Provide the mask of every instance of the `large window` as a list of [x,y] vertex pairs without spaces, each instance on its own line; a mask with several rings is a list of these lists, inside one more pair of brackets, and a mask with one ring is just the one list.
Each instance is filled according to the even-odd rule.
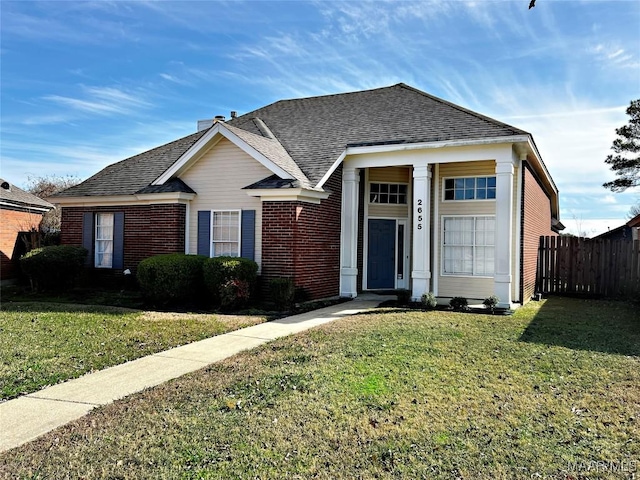
[[407,204],[407,184],[379,183],[370,183],[370,203],[379,204]]
[[112,268],[113,262],[114,226],[114,213],[97,213],[95,219],[95,267],[100,268]]
[[455,200],[487,200],[496,198],[496,176],[491,176],[487,177],[449,178],[444,180],[444,201]]
[[492,276],[494,272],[495,216],[461,216],[459,217],[443,217],[443,273],[449,275],[478,276]]
[[240,211],[212,211],[212,257],[225,256],[231,256],[236,257],[240,256]]

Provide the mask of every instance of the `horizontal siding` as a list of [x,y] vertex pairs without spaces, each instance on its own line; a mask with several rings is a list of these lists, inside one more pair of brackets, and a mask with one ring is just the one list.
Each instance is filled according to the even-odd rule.
[[411,179],[411,168],[405,167],[376,167],[372,168],[369,168],[369,182],[377,182],[384,183],[382,182],[401,183],[409,183]]
[[447,297],[463,296],[469,299],[482,299],[486,298],[494,293],[494,282],[493,278],[477,278],[440,275],[439,282],[439,289],[438,296]]
[[247,196],[247,191],[241,189],[269,176],[273,173],[228,140],[224,139],[202,156],[190,169],[182,175],[181,179],[195,191],[198,195],[191,201],[189,223],[190,227],[189,253],[197,253],[197,214],[198,210],[229,209],[252,209],[256,211],[255,227],[256,237],[255,260],[261,266],[262,250],[262,207],[260,198]]
[[389,205],[373,204],[369,204],[368,211],[369,217],[374,217],[407,218],[408,216],[408,205]]

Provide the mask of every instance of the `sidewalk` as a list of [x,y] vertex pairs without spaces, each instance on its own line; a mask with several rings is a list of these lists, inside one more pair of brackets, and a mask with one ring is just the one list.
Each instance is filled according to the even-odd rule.
[[395,296],[364,295],[351,301],[298,315],[256,325],[161,352],[74,379],[0,404],[0,453],[16,447],[83,416],[96,407],[103,406],[147,388],[153,387],[244,351],[282,337],[377,307],[382,302]]

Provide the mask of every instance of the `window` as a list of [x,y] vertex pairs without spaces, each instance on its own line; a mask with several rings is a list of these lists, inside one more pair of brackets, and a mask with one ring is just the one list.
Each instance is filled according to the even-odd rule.
[[494,272],[494,246],[495,218],[491,216],[470,216],[466,217],[443,217],[443,273],[450,275],[481,276],[492,276]]
[[212,211],[212,257],[225,256],[229,256],[236,257],[240,256],[240,211]]
[[454,178],[445,179],[444,184],[444,200],[484,200],[496,198],[496,176],[478,177]]
[[370,183],[370,203],[381,204],[407,204],[407,184],[372,183]]
[[113,264],[114,222],[114,213],[97,213],[95,219],[95,267],[100,268],[112,268]]

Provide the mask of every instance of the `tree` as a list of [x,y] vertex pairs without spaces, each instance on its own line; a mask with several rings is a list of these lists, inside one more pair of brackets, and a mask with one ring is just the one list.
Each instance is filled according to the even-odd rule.
[[616,129],[617,138],[614,141],[611,148],[617,155],[609,154],[605,161],[616,174],[619,177],[612,181],[604,183],[603,186],[615,192],[622,192],[631,187],[640,186],[640,99],[631,101],[626,113],[631,117],[628,124]]
[[[70,175],[64,176],[51,175],[47,176],[29,176],[27,182],[26,191],[40,198],[45,199],[61,191],[76,185],[81,182],[80,178]],[[41,232],[48,233],[59,232],[61,227],[61,212],[59,207],[46,213],[43,217],[40,227]]]

